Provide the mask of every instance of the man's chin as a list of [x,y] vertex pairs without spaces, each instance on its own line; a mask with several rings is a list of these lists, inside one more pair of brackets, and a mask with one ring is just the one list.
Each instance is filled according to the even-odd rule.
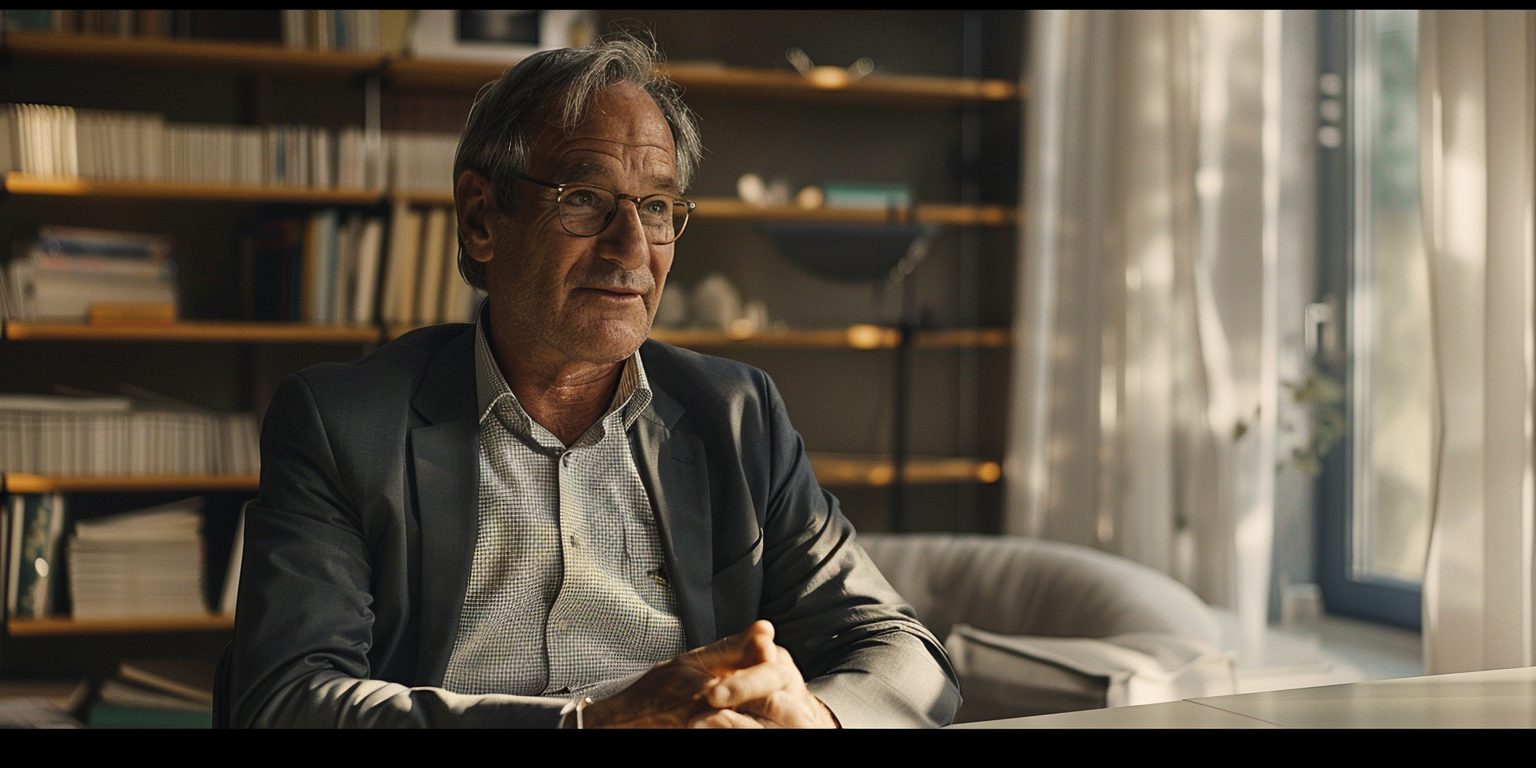
[[568,346],[572,356],[590,363],[609,363],[623,361],[635,353],[648,337],[651,323],[609,321],[596,323],[584,329],[579,329],[569,336],[571,342]]

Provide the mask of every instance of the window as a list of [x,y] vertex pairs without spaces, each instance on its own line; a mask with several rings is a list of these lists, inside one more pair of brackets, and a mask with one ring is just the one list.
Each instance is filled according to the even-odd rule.
[[1316,316],[1337,322],[1335,349],[1319,344],[1318,368],[1343,385],[1346,433],[1339,447],[1329,453],[1317,488],[1319,513],[1319,578],[1328,612],[1419,628],[1421,589],[1429,529],[1433,389],[1427,265],[1419,213],[1417,11],[1323,11],[1320,19],[1319,118],[1320,287],[1323,298]]

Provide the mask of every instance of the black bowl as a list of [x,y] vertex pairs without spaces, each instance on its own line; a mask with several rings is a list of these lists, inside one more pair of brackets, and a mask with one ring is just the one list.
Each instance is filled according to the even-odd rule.
[[908,255],[914,243],[921,239],[935,236],[942,228],[934,224],[884,224],[872,225],[831,223],[767,222],[758,225],[758,230],[771,239],[784,257],[810,273],[833,280],[849,282],[865,282],[887,278],[892,268]]

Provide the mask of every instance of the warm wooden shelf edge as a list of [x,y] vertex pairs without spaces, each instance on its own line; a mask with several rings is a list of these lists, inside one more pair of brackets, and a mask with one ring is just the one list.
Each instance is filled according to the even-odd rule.
[[234,629],[233,615],[210,614],[206,616],[172,617],[148,617],[97,619],[75,619],[67,617],[27,618],[10,617],[6,632],[12,637],[39,637],[77,635],[120,634],[146,634],[159,633],[225,631]]
[[[889,486],[895,478],[894,464],[889,457],[810,453],[809,458],[820,483],[829,486]],[[1001,477],[1001,467],[997,462],[961,457],[908,457],[903,473],[906,484],[932,484],[961,482],[996,483]]]
[[[1022,218],[1017,206],[1001,205],[973,205],[933,203],[916,205],[909,211],[890,212],[882,210],[824,207],[818,208],[804,208],[788,205],[762,206],[752,205],[738,199],[722,197],[698,197],[691,221],[791,221],[870,224],[905,222],[932,223],[959,226],[1009,226],[1017,224]],[[405,193],[398,196],[407,203],[419,205],[454,205],[452,195],[441,194]]]
[[[506,62],[467,62],[400,57],[378,53],[296,50],[272,43],[225,41],[125,38],[12,31],[6,35],[6,47],[11,56],[22,59],[104,61],[109,63],[212,68],[347,78],[376,73],[403,87],[475,90],[496,77],[510,64]],[[833,88],[820,86],[799,74],[785,70],[681,64],[666,66],[665,73],[685,89],[703,94],[716,93],[804,98],[822,97],[873,100],[899,104],[942,106],[1016,102],[1024,95],[1019,82],[1003,79],[975,79],[909,75],[873,75]]]
[[[76,178],[40,177],[12,171],[5,175],[5,191],[21,195],[210,200],[304,203],[326,205],[378,205],[390,196],[415,205],[454,205],[450,194],[340,189],[309,189],[257,186],[200,185],[173,183],[96,181]],[[823,208],[806,209],[794,206],[755,206],[736,199],[707,197],[696,199],[695,219],[734,221],[816,221],[838,223],[885,223],[894,220],[891,212],[865,209]],[[1010,226],[1021,219],[1017,207],[1004,205],[917,204],[909,211],[895,213],[896,220],[964,226]]]
[[304,343],[372,343],[380,340],[380,328],[372,325],[333,325],[274,322],[204,321],[189,320],[166,324],[120,325],[93,325],[81,323],[4,321],[2,337],[11,340],[149,341]]
[[0,474],[0,488],[9,493],[96,492],[217,491],[254,491],[259,489],[259,477],[255,475],[168,476],[56,476],[8,472]]
[[335,189],[316,189],[268,186],[214,185],[151,182],[120,182],[61,177],[42,177],[12,171],[4,175],[5,190],[12,194],[27,195],[167,199],[220,200],[256,202],[283,202],[337,205],[377,205],[385,199],[385,193],[380,190]]
[[[652,329],[651,338],[676,346],[717,348],[724,347],[864,349],[892,349],[900,345],[900,333],[896,328],[868,325],[854,325],[846,328],[767,331],[750,334],[737,334],[705,329]],[[999,328],[967,328],[915,332],[912,347],[926,349],[953,348],[1006,348],[1011,342],[1011,331]]]
[[[664,66],[665,74],[684,89],[684,96],[717,94],[751,96],[772,96],[805,99],[825,98],[881,102],[898,105],[939,106],[1018,102],[1024,93],[1018,82],[1002,79],[976,79],[905,75],[874,75],[837,87],[823,87],[796,73],[786,70],[683,64]],[[473,62],[404,58],[389,58],[384,64],[384,76],[396,85],[409,88],[435,88],[473,91],[499,76],[511,64],[503,62]]]

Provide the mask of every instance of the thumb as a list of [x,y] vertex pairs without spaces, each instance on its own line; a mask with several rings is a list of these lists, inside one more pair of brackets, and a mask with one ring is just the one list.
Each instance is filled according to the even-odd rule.
[[721,639],[693,651],[697,662],[713,674],[720,675],[754,666],[773,660],[776,650],[773,625],[765,620],[758,620],[741,632]]

